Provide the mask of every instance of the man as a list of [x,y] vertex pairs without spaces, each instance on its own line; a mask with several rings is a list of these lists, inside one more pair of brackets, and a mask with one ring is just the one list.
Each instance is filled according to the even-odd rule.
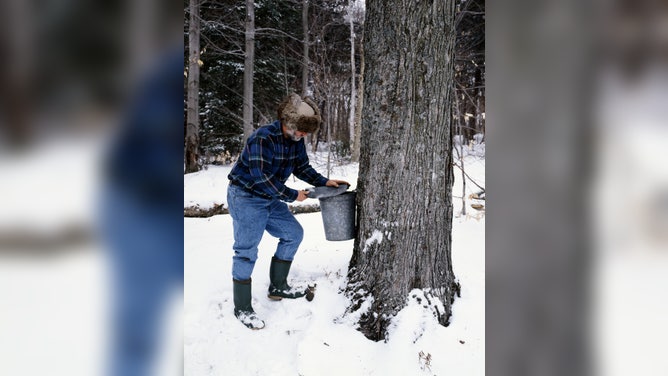
[[350,184],[340,180],[329,180],[318,173],[310,166],[303,137],[317,130],[322,122],[318,107],[310,100],[291,93],[278,107],[278,120],[255,131],[249,138],[241,156],[228,176],[230,180],[227,196],[227,201],[234,228],[233,285],[235,316],[246,326],[252,329],[262,329],[265,324],[255,313],[251,304],[251,276],[258,253],[257,247],[265,230],[280,240],[270,266],[269,298],[275,300],[300,298],[306,294],[306,289],[296,289],[288,285],[287,278],[294,256],[303,237],[303,229],[289,210],[285,202],[302,201],[307,198],[308,191],[290,189],[285,183],[291,174],[312,185],[336,187],[340,184]]

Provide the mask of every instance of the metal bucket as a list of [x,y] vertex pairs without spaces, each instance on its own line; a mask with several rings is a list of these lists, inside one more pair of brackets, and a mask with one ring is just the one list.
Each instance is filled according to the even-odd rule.
[[355,210],[356,192],[350,191],[339,195],[323,198],[319,198],[325,233],[326,240],[331,241],[340,241],[353,239],[355,236]]

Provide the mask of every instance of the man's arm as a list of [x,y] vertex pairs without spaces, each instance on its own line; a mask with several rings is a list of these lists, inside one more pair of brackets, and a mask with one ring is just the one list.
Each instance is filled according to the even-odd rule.
[[310,164],[306,151],[305,147],[303,142],[301,142],[297,149],[297,164],[294,169],[293,173],[297,178],[315,186],[325,186],[329,180],[323,176],[313,169]]

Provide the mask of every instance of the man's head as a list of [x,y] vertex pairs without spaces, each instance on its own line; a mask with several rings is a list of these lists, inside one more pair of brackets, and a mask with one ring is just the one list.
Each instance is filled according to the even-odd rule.
[[295,141],[298,141],[307,134],[317,131],[322,121],[318,107],[313,101],[308,98],[301,99],[299,95],[293,93],[286,97],[278,106],[278,117],[281,123],[284,134]]

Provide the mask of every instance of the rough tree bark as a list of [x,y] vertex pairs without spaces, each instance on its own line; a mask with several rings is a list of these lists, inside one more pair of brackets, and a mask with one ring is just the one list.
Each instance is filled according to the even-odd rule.
[[245,42],[244,78],[243,101],[243,120],[244,136],[242,145],[245,145],[246,140],[250,137],[254,129],[253,124],[253,89],[254,67],[255,37],[254,1],[246,0]]
[[[453,0],[424,2],[398,0],[391,3],[375,0],[367,0],[364,41],[366,65],[362,140],[357,206],[358,226],[353,255],[350,262],[348,292],[353,299],[349,312],[356,311],[366,302],[371,302],[369,310],[359,316],[360,330],[369,338],[376,341],[387,339],[387,330],[392,318],[405,305],[409,295],[419,295],[442,325],[448,325],[453,301],[459,289],[451,264],[452,188],[453,182],[451,132],[452,121],[450,114],[453,80],[453,57],[455,37]],[[414,288],[422,291],[410,293]]]
[[189,9],[190,14],[188,34],[189,36],[189,52],[188,85],[187,122],[185,140],[185,173],[198,172],[199,168],[197,161],[198,157],[199,131],[199,89],[200,33],[199,10],[199,0],[190,0]]

